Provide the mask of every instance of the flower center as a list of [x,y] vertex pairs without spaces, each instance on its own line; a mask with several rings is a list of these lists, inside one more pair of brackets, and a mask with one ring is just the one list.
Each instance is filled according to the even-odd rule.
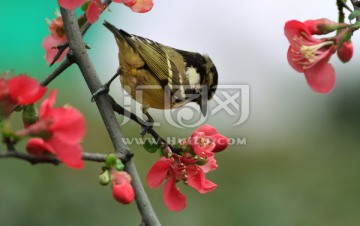
[[315,39],[312,42],[312,38],[308,36],[308,34],[304,32],[302,32],[300,37],[296,36],[295,35],[293,39],[296,44],[291,50],[293,54],[293,58],[292,60],[303,66],[303,69],[307,69],[312,67],[315,64],[329,55],[331,47],[335,45],[334,41],[328,40],[321,41],[317,43]]
[[306,58],[309,63],[312,63],[316,61],[318,57],[319,55],[320,57],[323,53],[323,51],[321,51],[321,49],[327,46],[332,46],[334,42],[330,41],[326,41],[315,45],[310,46],[302,45],[300,49],[300,53]]
[[200,137],[198,140],[198,144],[202,147],[206,147],[210,145],[212,142],[212,140],[210,138],[206,137]]

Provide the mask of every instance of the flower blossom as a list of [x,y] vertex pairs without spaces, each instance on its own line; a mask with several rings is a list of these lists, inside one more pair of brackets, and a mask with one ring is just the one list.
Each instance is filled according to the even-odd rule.
[[[334,88],[336,80],[335,71],[332,65],[328,62],[333,54],[340,48],[339,58],[344,62],[346,62],[351,59],[352,54],[351,47],[344,43],[343,47],[339,46],[343,38],[350,32],[346,27],[349,25],[342,23],[337,23],[327,19],[320,19],[316,20],[308,20],[303,23],[295,20],[288,21],[285,25],[285,34],[290,44],[287,54],[287,58],[289,63],[295,70],[304,74],[308,84],[312,90],[318,93],[329,93]],[[339,29],[341,29],[339,33],[334,37],[318,39],[313,37],[314,34],[325,34]]]
[[[48,28],[49,26],[50,35],[44,38],[43,43],[42,41],[42,46],[46,52],[45,57],[47,64],[51,63],[58,52],[58,49],[55,47],[66,42],[67,41],[67,37],[65,32],[63,20],[59,12],[57,11],[56,10],[55,15],[57,16],[53,21],[47,20]],[[66,48],[60,56],[56,61],[56,62],[60,62],[64,57],[68,51],[69,49],[70,48]]]
[[212,191],[218,186],[205,178],[205,173],[214,170],[218,167],[213,152],[223,151],[227,146],[229,142],[227,138],[218,134],[215,128],[208,125],[204,125],[194,132],[189,139],[181,141],[180,144],[182,151],[178,154],[170,152],[169,150],[164,150],[167,154],[167,155],[159,159],[150,169],[147,176],[147,184],[152,188],[158,188],[164,180],[163,197],[166,207],[173,211],[179,211],[185,208],[186,204],[186,197],[179,190],[175,184],[180,181],[195,189],[202,194]]
[[[58,0],[58,4],[65,9],[74,10],[87,2],[88,2],[88,5],[86,11],[86,17],[89,23],[95,23],[98,19],[100,15],[103,11],[105,7],[101,1],[102,0],[88,0],[90,1],[84,0]],[[153,0],[113,0],[113,2],[120,3],[122,3],[130,8],[133,12],[143,13],[147,12],[151,10],[153,6]]]
[[134,199],[135,197],[135,193],[131,184],[132,177],[131,179],[131,177],[127,172],[123,171],[118,172],[114,170],[112,172],[113,181],[112,179],[112,192],[114,199],[123,204],[127,204],[131,203]]
[[285,34],[290,44],[287,55],[288,61],[289,63],[296,71],[304,73],[306,79],[308,84],[315,92],[324,93],[329,93],[333,88],[335,84],[335,71],[332,65],[328,63],[329,59],[336,50],[336,46],[334,40],[322,39],[320,40],[312,37],[312,35],[309,30],[305,25],[306,24],[294,20],[286,23],[285,28]]
[[15,106],[20,105],[24,105],[31,104],[37,101],[42,98],[46,91],[46,87],[42,87],[36,79],[27,76],[23,74],[20,74],[9,79],[5,78],[0,78],[0,116],[8,117]]
[[53,108],[56,98],[56,90],[53,90],[49,96],[41,105],[39,112],[39,118],[37,122],[18,132],[18,135],[23,136],[35,136],[35,138],[31,138],[27,143],[26,148],[30,154],[41,155],[44,153],[50,153],[55,155],[66,165],[72,168],[79,169],[83,167],[82,154],[82,149],[80,143],[85,133],[85,121],[81,113],[74,108],[68,106]]

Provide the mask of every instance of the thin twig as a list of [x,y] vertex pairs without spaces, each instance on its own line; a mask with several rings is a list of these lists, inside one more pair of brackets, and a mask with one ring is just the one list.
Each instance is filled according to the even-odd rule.
[[[128,117],[132,120],[137,123],[141,126],[145,126],[149,123],[138,117],[138,116],[122,107],[121,105],[117,104],[113,98],[111,98],[111,103],[114,111],[123,116]],[[150,127],[145,131],[148,133],[157,141],[158,145],[162,145],[169,146],[172,152],[179,154],[180,150],[181,151],[183,150],[181,149],[176,148],[170,144],[162,137],[151,127]]]
[[69,67],[71,66],[73,62],[70,61],[69,58],[65,58],[63,62],[49,75],[40,83],[42,86],[46,86],[51,82],[64,71]]
[[[77,21],[75,12],[61,8],[61,12],[63,19],[65,29],[69,43],[70,50],[72,50],[74,61],[79,67],[91,93],[93,93],[102,87],[99,77],[91,61],[83,44],[82,37]],[[109,95],[105,94],[102,94],[95,97],[94,99],[104,123],[105,127],[106,127],[114,147],[116,153],[124,154],[125,156],[132,155],[126,143],[120,127],[116,119],[114,111],[113,111]],[[160,225],[160,223],[145,192],[135,166],[133,159],[130,159],[125,165],[125,169],[132,177],[132,184],[135,191],[137,205],[142,218],[142,225]]]

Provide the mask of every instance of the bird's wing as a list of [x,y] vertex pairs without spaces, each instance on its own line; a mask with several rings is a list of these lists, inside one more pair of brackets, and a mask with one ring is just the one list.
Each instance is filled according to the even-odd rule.
[[156,76],[160,81],[163,86],[169,85],[171,87],[175,86],[182,85],[182,82],[180,78],[180,73],[176,65],[166,51],[162,49],[161,44],[145,38],[138,36],[133,35],[129,35],[125,37],[128,42],[134,49],[138,51],[138,52],[145,62],[149,68]]

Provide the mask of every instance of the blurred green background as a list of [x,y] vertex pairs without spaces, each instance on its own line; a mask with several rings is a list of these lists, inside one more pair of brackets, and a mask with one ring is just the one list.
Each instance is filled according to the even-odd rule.
[[[178,213],[174,213],[166,209],[161,196],[162,189],[150,189],[144,185],[162,225],[240,225],[271,226],[294,225],[360,225],[360,154],[359,150],[360,142],[360,95],[359,54],[356,50],[352,61],[345,65],[340,63],[335,55],[331,60],[337,72],[337,85],[329,95],[314,94],[307,86],[303,75],[296,72],[287,64],[286,55],[288,44],[283,34],[284,23],[291,19],[305,20],[326,17],[336,21],[337,15],[335,1],[270,1],[260,0],[254,4],[250,1],[243,2],[232,0],[224,2],[200,0],[194,1],[155,0],[154,9],[146,14],[134,14],[124,5],[114,4],[89,31],[84,39],[91,47],[89,54],[103,82],[110,78],[117,68],[117,48],[112,36],[101,24],[104,19],[129,32],[143,36],[177,48],[208,53],[216,64],[220,75],[220,84],[250,85],[250,114],[247,122],[235,127],[228,123],[228,115],[218,115],[206,122],[217,127],[220,133],[232,138],[246,138],[246,145],[233,145],[226,151],[217,155],[219,168],[206,176],[219,186],[214,192],[203,195],[185,186],[180,186],[181,190],[187,197],[187,208]],[[1,159],[0,164],[0,225],[139,225],[140,219],[135,203],[125,207],[114,201],[110,188],[98,185],[98,176],[102,165],[88,162],[82,171],[74,171],[64,166],[40,165],[33,166],[25,162],[12,159]],[[41,42],[49,33],[44,18],[53,19],[57,1],[39,1],[40,3],[25,0],[18,4],[4,0],[0,9],[1,40],[0,45],[0,68],[2,72],[13,69],[16,74],[24,72],[42,81],[56,66],[50,68],[46,65]],[[90,94],[77,68],[72,66],[48,87],[59,89],[57,105],[69,103],[82,111],[87,121],[87,132],[83,147],[88,152],[108,153],[113,149],[95,106],[90,101]],[[159,157],[145,152],[141,146],[132,145],[139,174],[144,182],[148,170]],[[153,117],[162,124],[157,130],[164,136],[175,137],[188,137],[194,129],[176,129],[164,121],[162,112],[152,110]],[[131,122],[122,127],[126,137],[139,137],[139,126]],[[117,84],[112,86],[111,94],[120,98]],[[358,33],[353,38],[355,49],[359,48]],[[6,149],[0,145],[1,151]]]

